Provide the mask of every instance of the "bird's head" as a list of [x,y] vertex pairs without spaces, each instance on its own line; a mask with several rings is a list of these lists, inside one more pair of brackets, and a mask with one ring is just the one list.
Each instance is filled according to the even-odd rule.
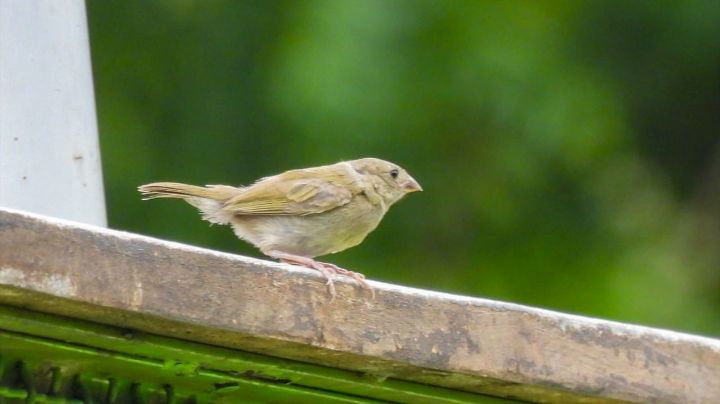
[[408,174],[402,167],[390,162],[375,158],[365,158],[347,162],[359,173],[368,177],[375,190],[385,201],[389,206],[401,199],[402,197],[411,192],[422,191],[422,188],[417,181]]

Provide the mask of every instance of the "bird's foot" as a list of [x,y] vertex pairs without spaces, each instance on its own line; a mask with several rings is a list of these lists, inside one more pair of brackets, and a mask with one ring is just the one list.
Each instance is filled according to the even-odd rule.
[[374,300],[375,293],[373,288],[367,283],[363,274],[356,272],[347,270],[330,263],[325,263],[317,261],[311,258],[305,257],[274,251],[270,251],[265,254],[286,263],[298,265],[317,270],[327,279],[326,285],[331,296],[331,302],[336,298],[336,292],[334,282],[334,276],[339,274],[353,278],[364,288],[370,291]]
[[350,277],[356,280],[357,283],[362,287],[370,291],[374,300],[375,297],[375,292],[373,288],[366,282],[365,277],[362,273],[347,270],[336,265],[329,263],[318,263],[328,267],[332,268],[335,274],[338,274]]

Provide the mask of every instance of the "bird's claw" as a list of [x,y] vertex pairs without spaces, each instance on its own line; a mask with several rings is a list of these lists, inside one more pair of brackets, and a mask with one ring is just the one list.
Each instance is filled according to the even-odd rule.
[[334,282],[332,279],[328,278],[328,280],[326,283],[326,285],[331,296],[330,303],[331,303],[335,300],[336,296],[336,292],[334,284]]
[[356,272],[344,269],[333,264],[327,263],[320,263],[323,265],[332,270],[334,274],[338,274],[350,277],[354,279],[361,287],[370,291],[373,299],[375,299],[375,292],[373,288],[366,282],[366,277],[361,273]]

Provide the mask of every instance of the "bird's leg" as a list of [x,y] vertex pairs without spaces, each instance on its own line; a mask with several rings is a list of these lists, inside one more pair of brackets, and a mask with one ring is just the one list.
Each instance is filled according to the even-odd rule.
[[331,295],[331,300],[335,300],[336,294],[333,277],[337,272],[334,268],[326,266],[326,265],[311,258],[290,254],[272,250],[273,251],[264,251],[265,254],[286,263],[293,264],[317,270],[327,279],[326,284]]
[[294,264],[317,270],[325,276],[327,280],[326,284],[333,299],[336,295],[333,278],[335,274],[339,274],[351,277],[357,281],[362,287],[371,291],[373,298],[375,297],[375,292],[366,281],[363,274],[347,270],[330,263],[319,262],[311,258],[290,254],[273,250],[263,252],[269,256],[290,264]]

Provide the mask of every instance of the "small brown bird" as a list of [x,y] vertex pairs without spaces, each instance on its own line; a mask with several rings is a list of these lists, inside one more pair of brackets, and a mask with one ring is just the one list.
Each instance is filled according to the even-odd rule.
[[332,264],[315,261],[315,257],[338,252],[359,244],[379,223],[390,207],[408,193],[422,190],[421,186],[403,169],[395,164],[376,158],[365,158],[324,166],[288,171],[278,175],[263,178],[248,187],[237,187],[222,185],[208,185],[204,187],[168,182],[151,183],[138,188],[146,199],[161,198],[180,198],[199,209],[203,219],[215,224],[230,224],[238,237],[254,245],[266,255],[284,262],[303,266],[320,271],[326,277],[330,294],[335,298],[334,275],[339,274],[352,277],[364,287],[372,291],[362,274],[344,269]]

